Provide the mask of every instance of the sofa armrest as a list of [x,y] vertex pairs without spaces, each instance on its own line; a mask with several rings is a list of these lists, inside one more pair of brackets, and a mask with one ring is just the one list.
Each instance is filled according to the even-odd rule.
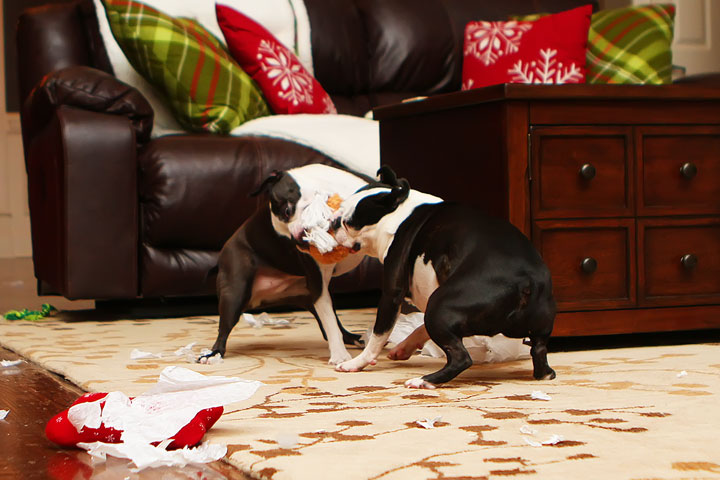
[[54,116],[57,109],[62,106],[68,106],[89,111],[125,117],[129,120],[138,144],[143,144],[149,141],[153,123],[153,111],[149,103],[141,93],[109,74],[91,67],[81,66],[72,66],[55,71],[45,76],[29,94],[22,107],[22,121],[23,139],[27,148],[27,143],[35,134],[43,129]]
[[34,266],[41,294],[58,293],[70,299],[94,299],[135,298],[138,294],[138,213],[136,128],[127,116],[94,112],[60,104],[55,110],[45,127],[36,132],[28,143],[26,152]]

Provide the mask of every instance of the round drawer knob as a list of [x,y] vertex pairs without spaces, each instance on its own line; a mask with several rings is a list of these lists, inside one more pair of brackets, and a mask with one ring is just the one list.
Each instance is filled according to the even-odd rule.
[[579,171],[579,175],[585,180],[590,180],[594,178],[596,174],[596,169],[592,164],[588,163],[583,165],[582,165]]
[[697,256],[696,256],[692,254],[687,254],[682,256],[680,261],[682,265],[685,269],[690,270],[694,269],[697,265],[698,261]]
[[697,173],[697,168],[695,164],[691,162],[686,162],[681,166],[680,171],[682,176],[687,179],[691,179],[695,177]]
[[581,269],[584,273],[589,274],[590,274],[594,273],[597,269],[597,262],[595,259],[591,257],[586,257],[588,258],[583,259],[581,263]]

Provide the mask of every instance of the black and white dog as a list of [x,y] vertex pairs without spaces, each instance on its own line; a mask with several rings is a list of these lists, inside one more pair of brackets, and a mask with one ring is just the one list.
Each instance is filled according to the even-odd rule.
[[394,325],[401,303],[407,298],[425,313],[425,327],[431,339],[441,347],[447,358],[447,364],[437,372],[407,381],[405,386],[413,388],[430,388],[453,379],[473,363],[461,339],[473,335],[491,336],[501,333],[510,338],[529,338],[535,379],[553,379],[556,374],[547,362],[547,343],[553,328],[555,309],[550,273],[539,254],[526,237],[507,221],[487,217],[473,210],[409,188],[406,179],[397,179],[391,168],[383,166],[379,171],[380,183],[370,184],[344,200],[333,221],[337,242],[379,259],[384,263],[382,294],[373,331],[362,353],[353,359],[335,366],[338,371],[358,371],[375,361],[382,350]]
[[337,193],[343,199],[367,184],[370,178],[321,164],[311,165],[274,173],[264,180],[253,196],[267,191],[270,202],[259,208],[232,236],[222,248],[218,263],[217,292],[219,299],[219,329],[217,338],[210,353],[199,358],[198,362],[205,363],[214,355],[225,355],[228,336],[245,310],[278,305],[294,305],[309,310],[316,318],[329,345],[330,355],[329,363],[335,365],[352,358],[344,345],[361,345],[360,336],[346,331],[338,320],[328,289],[331,278],[350,271],[360,263],[364,255],[349,255],[337,264],[319,263],[307,253],[301,252],[298,246],[305,245],[301,214],[319,192]]

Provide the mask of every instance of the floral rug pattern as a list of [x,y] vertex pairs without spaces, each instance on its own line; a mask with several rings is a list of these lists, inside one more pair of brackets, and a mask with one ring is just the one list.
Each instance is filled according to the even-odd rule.
[[[155,383],[159,372],[168,365],[181,365],[208,375],[226,375],[261,381],[265,384],[251,400],[230,406],[205,439],[228,444],[228,462],[258,479],[386,479],[496,479],[507,478],[720,479],[720,449],[716,440],[720,426],[720,344],[666,346],[551,353],[548,361],[558,374],[554,381],[534,381],[530,359],[498,364],[475,365],[448,384],[434,390],[410,390],[402,386],[405,380],[436,370],[445,360],[417,355],[404,362],[380,358],[377,365],[357,373],[339,373],[327,364],[328,350],[314,319],[304,312],[271,315],[291,323],[256,328],[240,323],[230,337],[225,361],[210,365],[194,364],[173,352],[195,341],[194,354],[215,341],[217,316],[151,320],[87,321],[61,316],[38,322],[0,320],[0,343],[91,392],[120,390],[129,395],[139,394]],[[343,324],[351,331],[364,332],[374,319],[374,310],[351,310],[339,312]],[[130,359],[133,349],[163,355],[159,358]]]

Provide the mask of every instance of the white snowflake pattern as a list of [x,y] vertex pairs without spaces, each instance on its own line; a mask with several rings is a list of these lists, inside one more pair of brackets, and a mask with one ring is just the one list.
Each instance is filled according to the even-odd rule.
[[469,90],[473,88],[474,83],[474,79],[470,78],[468,78],[468,79],[462,82],[461,89],[464,90]]
[[323,103],[324,107],[323,113],[330,114],[337,114],[337,110],[334,104],[330,98],[329,95],[325,95],[323,99]]
[[508,72],[512,77],[513,83],[540,84],[551,84],[580,83],[582,80],[582,73],[579,67],[576,66],[574,62],[567,66],[562,63],[557,61],[555,57],[557,53],[557,49],[540,49],[539,53],[541,58],[537,60],[532,60],[526,63],[522,60],[518,60]]
[[501,56],[517,52],[520,46],[522,34],[532,29],[532,23],[512,21],[504,22],[495,22],[481,21],[470,24],[466,29],[464,54],[473,56],[483,62],[485,66],[493,64]]
[[273,86],[279,87],[278,96],[296,106],[301,103],[311,104],[313,100],[313,85],[312,78],[304,69],[296,58],[280,45],[262,40],[259,46],[257,56],[262,69],[272,81]]

